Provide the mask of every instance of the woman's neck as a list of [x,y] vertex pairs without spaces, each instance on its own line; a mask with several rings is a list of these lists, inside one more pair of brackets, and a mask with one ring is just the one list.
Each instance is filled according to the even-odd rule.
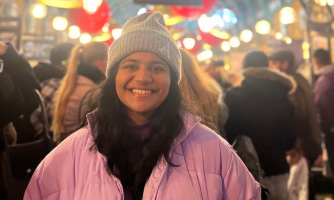
[[129,111],[128,114],[129,118],[133,120],[131,121],[133,121],[135,125],[141,125],[147,123],[149,120],[149,118],[151,114],[138,113],[131,111]]

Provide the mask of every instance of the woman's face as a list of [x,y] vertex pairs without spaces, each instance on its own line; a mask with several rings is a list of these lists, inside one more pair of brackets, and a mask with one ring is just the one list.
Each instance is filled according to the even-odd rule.
[[154,54],[146,52],[139,52],[130,55],[121,61],[116,77],[115,82],[116,92],[120,100],[128,109],[130,117],[131,119],[131,115],[139,115],[144,116],[147,118],[159,107],[166,98],[169,92],[170,84],[170,70],[168,66],[164,61]]

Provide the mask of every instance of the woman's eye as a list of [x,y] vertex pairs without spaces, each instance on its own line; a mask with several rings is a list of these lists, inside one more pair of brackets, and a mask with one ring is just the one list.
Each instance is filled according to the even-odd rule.
[[135,69],[135,66],[130,65],[128,66],[123,67],[126,69],[132,69],[130,70]]
[[165,70],[161,67],[152,67],[152,70],[155,71],[161,72]]

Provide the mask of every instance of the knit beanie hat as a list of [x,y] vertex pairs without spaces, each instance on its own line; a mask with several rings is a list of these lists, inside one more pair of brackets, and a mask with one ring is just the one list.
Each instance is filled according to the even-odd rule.
[[246,55],[243,62],[243,68],[256,67],[268,67],[269,63],[269,62],[268,58],[264,52],[260,51],[251,51],[246,54]]
[[153,12],[151,13],[145,13],[131,19],[124,25],[121,36],[110,46],[108,57],[108,61],[107,76],[109,76],[111,69],[118,63],[128,56],[134,53],[139,52],[149,52],[154,54],[158,56],[168,64],[172,71],[174,71],[177,77],[179,83],[181,76],[181,55],[178,47],[176,43],[168,31],[166,27],[163,15],[159,12]]

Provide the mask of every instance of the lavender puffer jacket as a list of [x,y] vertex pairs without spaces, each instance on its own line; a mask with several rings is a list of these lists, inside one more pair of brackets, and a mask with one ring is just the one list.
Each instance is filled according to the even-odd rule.
[[[186,130],[186,134],[175,141],[171,155],[171,161],[180,167],[172,167],[168,166],[163,157],[159,160],[145,186],[143,200],[261,200],[261,190],[259,185],[254,179],[230,145],[223,139],[207,127],[199,123],[200,120],[186,113],[184,119]],[[89,125],[73,134],[65,140],[42,161],[34,173],[25,193],[24,200],[67,200],[71,199],[80,200],[90,200],[94,199],[103,200],[124,200],[123,188],[119,180],[112,176],[108,175],[105,167],[106,160],[104,156],[97,152],[92,152],[88,149],[93,145],[93,136]],[[87,121],[92,117],[89,113]]]

